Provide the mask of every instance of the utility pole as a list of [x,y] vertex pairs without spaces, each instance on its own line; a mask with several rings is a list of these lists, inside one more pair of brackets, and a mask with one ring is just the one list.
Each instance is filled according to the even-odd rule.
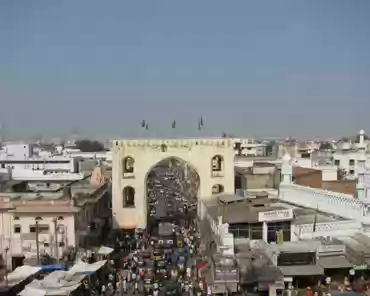
[[57,264],[59,264],[59,254],[58,237],[58,228],[57,223],[58,219],[56,218],[53,219],[54,227],[54,232],[55,248],[55,255]]
[[40,257],[39,242],[39,222],[40,221],[36,220],[36,244],[37,260],[37,264],[40,265]]
[[8,260],[8,255],[9,247],[6,247],[5,250],[5,275],[6,287],[8,288],[9,285],[7,284],[9,284],[8,279],[8,268],[7,264]]

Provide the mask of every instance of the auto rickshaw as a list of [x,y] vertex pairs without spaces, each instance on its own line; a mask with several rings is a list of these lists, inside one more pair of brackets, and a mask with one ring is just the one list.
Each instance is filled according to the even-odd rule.
[[184,272],[185,270],[186,260],[186,256],[184,255],[179,255],[178,258],[177,263],[178,269],[180,272]]
[[178,284],[176,282],[172,281],[166,281],[163,286],[164,286],[165,294],[166,295],[170,296],[174,295],[173,296],[177,295],[179,288]]
[[155,261],[163,260],[163,254],[162,250],[158,249],[154,249],[153,254],[152,260],[153,259]]
[[152,276],[147,276],[149,277],[145,277],[144,280],[144,288],[148,291],[152,289],[153,289],[154,280]]
[[173,250],[172,248],[167,248],[169,249],[164,249],[163,252],[165,254],[170,254],[174,251]]
[[141,252],[140,254],[143,260],[148,259],[152,258],[151,257],[151,253],[148,251],[141,251]]
[[166,239],[165,241],[164,239],[163,247],[166,248],[172,248],[174,244],[174,241],[171,239]]
[[157,244],[158,242],[158,238],[157,237],[153,237],[150,239],[150,243],[152,246]]
[[166,264],[164,260],[159,260],[161,261],[156,262],[156,274],[160,277],[166,277],[168,273],[167,274]]
[[146,268],[142,266],[143,267],[139,267],[138,272],[139,270],[139,274],[141,278],[145,278],[144,277],[146,273]]

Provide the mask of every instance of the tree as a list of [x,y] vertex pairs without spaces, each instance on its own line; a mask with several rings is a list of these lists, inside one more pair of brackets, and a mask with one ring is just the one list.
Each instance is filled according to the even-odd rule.
[[337,180],[345,180],[345,178],[347,175],[347,174],[346,170],[339,168],[337,170]]
[[327,142],[322,142],[320,145],[319,149],[320,151],[324,151],[333,150],[333,147],[331,143]]
[[89,139],[84,139],[82,140],[76,141],[76,147],[83,152],[98,152],[105,151],[104,146],[103,144],[97,141],[87,140]]

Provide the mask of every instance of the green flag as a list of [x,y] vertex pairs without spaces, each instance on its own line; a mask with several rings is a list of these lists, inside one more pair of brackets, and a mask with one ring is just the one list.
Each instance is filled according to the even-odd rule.
[[146,121],[144,120],[142,120],[141,125],[142,128],[146,127]]
[[198,130],[200,131],[202,127],[202,125],[200,121],[198,123]]
[[148,124],[148,123],[146,123],[145,128],[147,131],[149,127]]
[[204,125],[203,121],[203,117],[201,115],[200,122],[200,126],[203,126]]
[[175,119],[172,123],[172,128],[175,129],[176,127],[176,121]]

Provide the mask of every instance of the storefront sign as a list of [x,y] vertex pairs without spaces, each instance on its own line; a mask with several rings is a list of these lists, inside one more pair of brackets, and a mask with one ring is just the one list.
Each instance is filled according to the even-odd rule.
[[355,270],[367,270],[368,268],[369,267],[365,264],[360,264],[362,265],[354,265],[353,268]]
[[288,209],[286,210],[282,210],[263,212],[259,212],[258,214],[258,218],[259,222],[267,222],[278,221],[289,220],[293,219],[293,211],[292,209]]

